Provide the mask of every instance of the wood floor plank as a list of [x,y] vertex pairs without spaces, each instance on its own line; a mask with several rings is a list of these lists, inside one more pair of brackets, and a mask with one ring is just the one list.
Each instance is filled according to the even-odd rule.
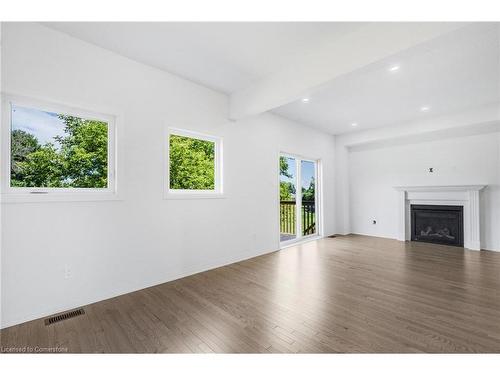
[[354,235],[310,242],[86,306],[84,315],[47,326],[40,319],[0,330],[0,345],[4,353],[13,348],[36,347],[49,350],[58,346],[64,352],[105,353],[256,353],[433,352],[437,353],[500,352],[500,253],[470,251],[459,248]]

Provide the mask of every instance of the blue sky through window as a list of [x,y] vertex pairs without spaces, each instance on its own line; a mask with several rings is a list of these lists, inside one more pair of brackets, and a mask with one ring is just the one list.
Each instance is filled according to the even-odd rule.
[[58,145],[53,138],[56,136],[64,135],[64,122],[58,118],[58,114],[56,113],[13,105],[12,108],[12,130],[22,130],[35,136],[41,145],[49,142],[53,143],[57,148]]
[[[312,180],[315,176],[315,163],[310,161],[301,161],[301,185],[303,189],[308,189]],[[296,159],[287,157],[286,158],[288,165],[288,170],[287,168],[288,173],[292,176],[291,178],[281,175],[280,176],[280,181],[286,182],[290,182],[294,184],[296,183]]]
[[302,181],[301,183],[302,187],[306,189],[309,188],[310,184],[313,179],[315,175],[315,167],[314,162],[306,161],[302,161],[301,164],[301,177]]
[[287,157],[284,158],[286,159],[288,166],[287,171],[289,175],[293,176],[290,178],[286,176],[280,175],[280,181],[287,182],[291,182],[295,184],[296,175],[296,163],[295,159]]

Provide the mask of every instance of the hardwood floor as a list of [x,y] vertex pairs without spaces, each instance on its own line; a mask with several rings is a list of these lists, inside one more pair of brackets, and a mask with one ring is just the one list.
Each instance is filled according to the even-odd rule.
[[90,305],[85,307],[86,314],[47,327],[41,319],[1,330],[2,348],[23,347],[59,348],[71,352],[243,352],[249,353],[288,352],[500,352],[500,253],[486,251],[476,252],[458,248],[417,243],[402,243],[392,240],[361,236],[347,236],[311,242]]

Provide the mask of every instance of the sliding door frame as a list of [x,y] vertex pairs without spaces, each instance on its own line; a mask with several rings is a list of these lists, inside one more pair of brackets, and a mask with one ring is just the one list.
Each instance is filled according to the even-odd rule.
[[[322,205],[322,170],[321,159],[318,159],[306,157],[296,154],[285,152],[279,152],[277,160],[278,167],[277,174],[277,178],[278,182],[277,191],[278,200],[277,204],[278,222],[278,238],[279,248],[286,247],[295,243],[298,243],[312,239],[320,238],[322,236],[323,224]],[[281,225],[280,198],[280,157],[292,158],[295,159],[296,193],[295,227],[296,237],[293,239],[285,241],[281,241],[280,231]],[[301,227],[302,223],[301,217],[302,209],[302,200],[301,171],[302,161],[305,161],[314,163],[315,169],[315,210],[316,230],[314,234],[303,236],[302,233],[303,228]]]

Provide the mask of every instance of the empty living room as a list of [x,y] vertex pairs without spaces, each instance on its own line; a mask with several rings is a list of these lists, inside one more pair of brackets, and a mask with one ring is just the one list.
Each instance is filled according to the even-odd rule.
[[94,13],[105,12],[97,18],[89,17],[93,4],[78,18],[70,8],[60,14],[38,7],[23,18],[19,2],[1,22],[0,230],[1,263],[0,361],[16,372],[24,366],[89,374],[91,362],[110,358],[106,372],[123,366],[132,372],[145,371],[155,360],[175,372],[191,369],[252,373],[293,367],[299,372],[339,368],[384,372],[389,361],[397,373],[443,372],[452,369],[483,372],[500,367],[500,16],[476,16],[433,19],[394,14],[374,19],[362,12],[357,19],[325,19],[328,9],[317,8],[319,17],[266,18],[266,4],[244,17],[241,8],[236,14],[188,16],[180,4],[178,20],[164,10],[150,8],[151,19],[128,12],[124,18],[112,18],[113,8],[95,3]]

